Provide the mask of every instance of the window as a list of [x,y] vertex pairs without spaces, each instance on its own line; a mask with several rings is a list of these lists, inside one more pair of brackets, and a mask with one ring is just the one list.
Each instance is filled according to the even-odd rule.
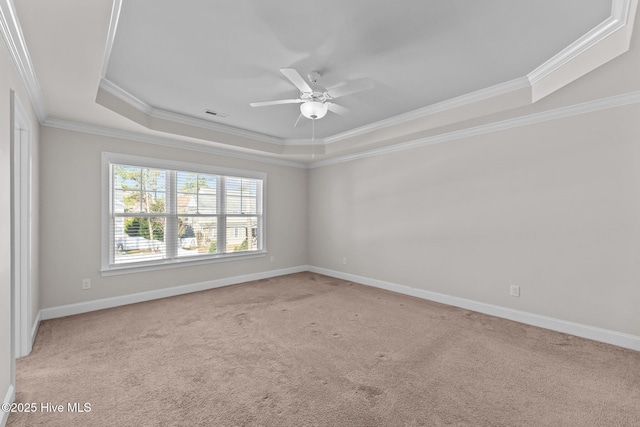
[[140,267],[155,268],[174,264],[209,261],[264,254],[263,186],[266,178],[264,173],[217,168],[208,166],[109,153],[103,153],[103,191],[104,195],[103,220],[103,272]]

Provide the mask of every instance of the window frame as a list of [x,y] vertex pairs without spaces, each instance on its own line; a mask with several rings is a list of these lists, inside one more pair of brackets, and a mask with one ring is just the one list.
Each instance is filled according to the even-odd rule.
[[[145,271],[153,271],[161,269],[185,266],[263,257],[267,254],[266,223],[266,196],[267,174],[263,172],[245,170],[209,165],[125,154],[121,153],[102,152],[101,183],[101,272],[102,276]],[[173,171],[217,175],[221,177],[244,178],[257,180],[261,181],[261,193],[256,202],[258,214],[254,215],[258,217],[258,227],[259,250],[209,254],[190,257],[178,257],[122,263],[118,264],[114,263],[115,242],[113,230],[113,194],[111,174],[111,164],[124,165]],[[172,204],[178,192],[176,188],[167,188],[166,204]],[[167,206],[166,211],[163,216],[169,217],[173,216],[177,218],[181,216],[173,206]],[[169,228],[168,237],[165,237],[165,245],[173,244],[178,237],[170,234],[173,230]],[[234,215],[225,213],[226,217]]]

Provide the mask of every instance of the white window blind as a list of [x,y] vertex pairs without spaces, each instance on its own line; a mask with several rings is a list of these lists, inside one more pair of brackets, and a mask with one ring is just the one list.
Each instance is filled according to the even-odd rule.
[[[219,259],[264,251],[263,218],[263,177],[244,176],[240,173],[232,175],[215,173],[215,169],[200,165],[190,165],[176,162],[150,161],[124,158],[107,159],[109,208],[108,217],[108,265],[103,265],[103,269],[131,266],[177,263],[193,260]],[[246,171],[247,175],[263,175]]]

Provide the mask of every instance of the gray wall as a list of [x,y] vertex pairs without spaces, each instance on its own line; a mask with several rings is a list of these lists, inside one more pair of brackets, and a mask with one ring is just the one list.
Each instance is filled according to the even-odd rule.
[[[309,265],[541,315],[640,336],[640,262],[640,107],[637,103],[423,147],[314,168],[309,171]],[[623,94],[640,91],[640,48],[640,32],[637,27],[629,52],[531,106],[466,122],[466,126],[476,126]],[[509,285],[521,286],[521,298],[509,297]]]
[[[640,263],[636,262],[640,247],[640,106],[634,105],[471,138],[310,170],[309,187],[310,265],[487,303],[640,336],[640,287]],[[509,297],[509,285],[521,286],[521,298]]]
[[[14,89],[34,123],[34,229],[33,316],[38,309],[308,264],[632,334],[640,336],[640,317],[638,310],[640,273],[636,256],[640,250],[639,106],[632,105],[436,145],[314,169],[306,170],[173,149],[126,140],[43,127],[39,144],[38,127],[23,86],[4,44],[0,44],[0,122],[0,216],[0,292],[0,399],[8,391],[12,361],[10,350],[10,181],[9,92]],[[268,243],[269,257],[108,277],[100,276],[100,151],[113,151],[268,172]],[[631,51],[530,107],[471,121],[470,126],[639,90],[640,32],[636,27]],[[518,299],[507,296],[510,284],[521,285],[522,297]],[[82,278],[92,278],[92,290],[81,291]]]
[[[42,275],[41,308],[46,308],[213,280],[304,265],[307,261],[306,220],[306,203],[307,175],[304,169],[171,148],[145,143],[47,127],[42,127],[42,204],[43,210],[41,228],[42,253],[41,262]],[[103,277],[100,273],[101,245],[101,155],[103,151],[125,153],[167,159],[267,172],[267,257],[233,261]],[[81,286],[83,278],[91,278],[92,290],[82,290]],[[270,256],[275,256],[275,262],[270,262]]]
[[[631,104],[428,146],[306,170],[162,147],[150,144],[45,127],[42,131],[42,214],[41,309],[56,306],[307,264],[495,305],[640,336],[640,319],[636,309],[640,296],[640,268],[634,257],[640,247],[640,175],[638,171],[639,104]],[[100,152],[113,151],[268,172],[268,251],[277,258],[273,264],[264,258],[109,277],[100,277]],[[450,128],[454,130],[515,118],[640,90],[637,72],[640,67],[640,31],[636,30],[630,51],[531,106],[468,121]],[[521,286],[521,298],[509,297],[509,285]],[[91,291],[80,290],[83,277],[93,279]],[[61,217],[72,229],[60,227]]]

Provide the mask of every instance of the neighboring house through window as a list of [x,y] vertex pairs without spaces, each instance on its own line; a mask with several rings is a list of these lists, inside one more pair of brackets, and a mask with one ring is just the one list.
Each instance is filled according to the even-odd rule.
[[103,153],[103,248],[102,271],[106,272],[139,267],[164,266],[189,262],[201,262],[264,254],[265,244],[264,240],[263,189],[267,174],[256,172],[239,170],[111,153]]

